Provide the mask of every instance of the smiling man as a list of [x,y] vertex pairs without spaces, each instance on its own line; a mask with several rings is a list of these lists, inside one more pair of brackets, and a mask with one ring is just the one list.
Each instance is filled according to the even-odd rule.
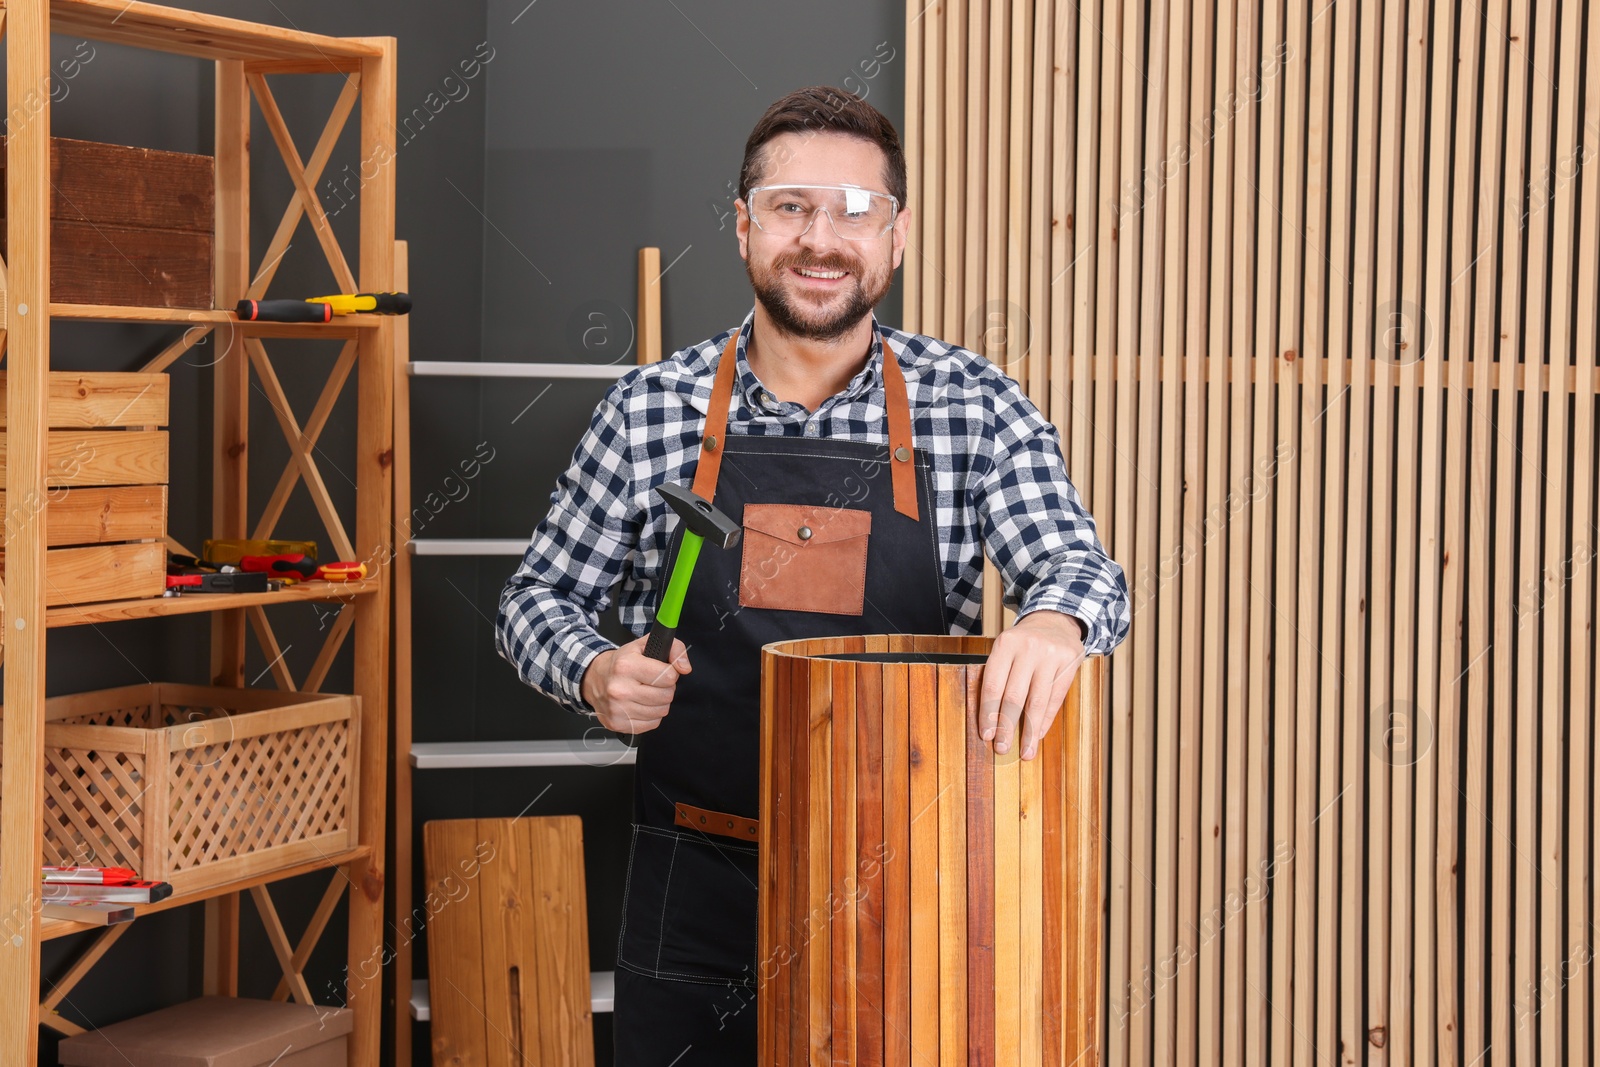
[[[748,139],[740,179],[737,238],[757,302],[740,327],[623,376],[602,402],[500,602],[497,645],[527,683],[638,742],[634,830],[617,963],[614,1026],[618,1067],[754,1064],[758,983],[754,822],[758,814],[759,647],[801,637],[888,632],[966,634],[981,630],[983,551],[995,560],[1018,616],[988,657],[977,728],[996,750],[1033,758],[1085,654],[1107,654],[1127,633],[1130,612],[1122,569],[1107,557],[1064,469],[1057,433],[1012,380],[979,355],[935,339],[886,328],[873,315],[903,258],[910,221],[903,150],[891,122],[852,93],[822,87],[798,90],[769,107]],[[683,531],[653,487],[664,481],[690,485],[745,527],[740,548],[701,555],[667,666],[644,655],[645,636],[618,648],[595,632],[598,615],[616,595],[625,627],[645,634]]]

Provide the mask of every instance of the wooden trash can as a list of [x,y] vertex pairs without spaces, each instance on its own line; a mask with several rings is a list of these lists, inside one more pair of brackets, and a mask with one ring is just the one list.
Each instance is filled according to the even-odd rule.
[[1087,659],[1036,760],[996,755],[977,735],[978,695],[991,638],[894,635],[796,640],[763,648],[761,721],[759,1061],[763,1067],[1092,1064],[1096,1055],[1101,900],[1099,839],[1101,659]]

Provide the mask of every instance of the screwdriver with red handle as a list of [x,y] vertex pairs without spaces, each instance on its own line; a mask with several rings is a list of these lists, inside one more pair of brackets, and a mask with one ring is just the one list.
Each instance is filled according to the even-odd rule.
[[302,553],[267,556],[241,556],[239,563],[241,570],[248,572],[263,572],[292,581],[303,580],[321,580],[333,582],[353,581],[365,578],[368,571],[363,562],[331,562],[320,565]]

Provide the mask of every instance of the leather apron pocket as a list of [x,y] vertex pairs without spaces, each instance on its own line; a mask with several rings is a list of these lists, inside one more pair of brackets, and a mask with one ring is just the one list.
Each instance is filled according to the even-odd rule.
[[859,616],[863,613],[868,545],[873,516],[870,511],[805,505],[752,503],[745,506],[743,518],[743,548],[739,586],[741,606],[757,608]]
[[725,843],[697,832],[681,832],[654,826],[634,825],[617,958],[620,965],[654,978],[714,984],[754,983],[757,947],[757,848],[729,840]]

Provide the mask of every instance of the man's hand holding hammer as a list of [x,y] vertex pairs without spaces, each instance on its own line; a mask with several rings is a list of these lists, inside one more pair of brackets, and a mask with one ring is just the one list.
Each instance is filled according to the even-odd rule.
[[602,725],[618,734],[640,734],[655,729],[669,711],[678,678],[691,670],[684,643],[674,638],[671,647],[671,662],[665,663],[644,654],[649,635],[601,653],[593,660],[583,676],[581,687],[583,699],[595,710]]
[[739,525],[704,498],[680,486],[666,482],[655,489],[684,522],[683,536],[668,583],[650,632],[644,637],[596,656],[580,682],[583,699],[594,708],[602,725],[616,733],[637,734],[656,729],[669,710],[678,679],[692,670],[685,645],[674,637],[687,587],[702,544],[708,539],[723,549],[735,547],[742,532]]

